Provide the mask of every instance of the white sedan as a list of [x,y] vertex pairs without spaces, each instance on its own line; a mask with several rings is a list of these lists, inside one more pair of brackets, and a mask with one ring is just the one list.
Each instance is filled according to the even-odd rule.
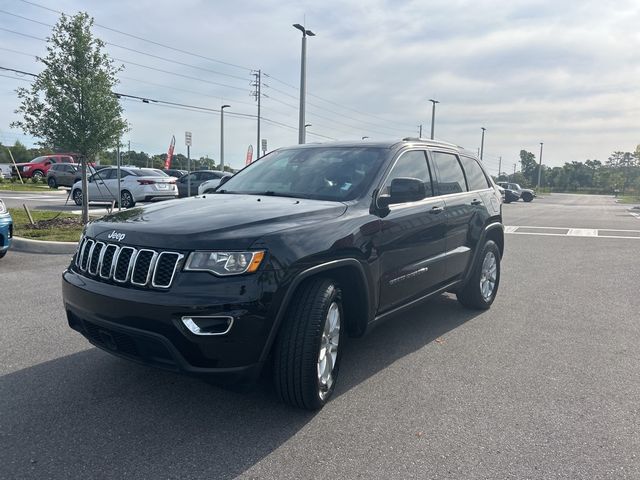
[[[120,203],[123,208],[129,208],[135,206],[136,202],[163,199],[173,199],[178,197],[178,190],[176,184],[176,178],[168,176],[160,170],[151,168],[123,167],[120,170],[120,188],[121,194]],[[118,202],[118,176],[116,167],[111,167],[99,170],[88,178],[88,194],[89,202]],[[82,182],[78,181],[73,185],[71,195],[76,205],[82,205],[83,194],[82,189]]]
[[212,193],[219,184],[223,177],[229,177],[232,175],[229,173],[222,173],[220,178],[217,178],[205,181],[198,186],[198,195],[204,195],[202,194]]

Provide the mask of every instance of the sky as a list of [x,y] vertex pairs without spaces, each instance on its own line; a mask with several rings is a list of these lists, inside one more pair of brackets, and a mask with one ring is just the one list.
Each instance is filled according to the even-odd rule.
[[[502,171],[512,171],[522,148],[538,155],[543,141],[543,163],[552,166],[589,159],[606,160],[614,150],[633,151],[640,142],[640,5],[637,0],[551,0],[473,1],[451,0],[336,0],[287,2],[280,0],[184,0],[92,1],[62,0],[0,0],[0,66],[38,73],[42,67],[34,58],[45,54],[45,39],[62,11],[69,14],[84,10],[95,19],[94,34],[106,42],[106,52],[123,68],[117,90],[121,93],[217,110],[225,103],[224,131],[225,163],[237,168],[243,166],[249,144],[256,148],[257,103],[251,94],[252,71],[262,70],[262,139],[266,139],[268,150],[297,143],[301,33],[291,25],[299,22],[317,34],[307,41],[307,143],[336,140],[388,140],[417,135],[422,124],[424,137],[430,136],[432,104],[428,99],[436,99],[435,137],[477,151],[481,142],[481,128],[485,127],[484,162],[492,174],[496,174],[502,156]],[[193,132],[192,159],[207,155],[220,161],[220,114],[127,99],[121,101],[131,129],[122,139],[134,151],[165,153],[172,135],[176,135],[176,152],[185,153],[184,131]],[[8,125],[17,118],[15,88],[28,85],[26,77],[0,70],[0,140],[5,144],[19,140],[30,146],[37,141]]]

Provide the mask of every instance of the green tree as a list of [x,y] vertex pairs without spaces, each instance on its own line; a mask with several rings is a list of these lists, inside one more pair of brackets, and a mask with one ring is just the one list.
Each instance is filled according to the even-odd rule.
[[521,172],[524,177],[526,181],[522,183],[529,186],[537,183],[537,177],[538,165],[535,158],[534,154],[525,150],[521,150],[520,154]]
[[[91,28],[94,20],[85,13],[79,13],[73,16],[62,15],[47,41],[47,55],[37,59],[45,65],[43,71],[38,75],[30,88],[18,88],[17,93],[21,102],[16,112],[22,116],[22,120],[16,121],[12,125],[39,139],[39,144],[46,147],[58,148],[77,153],[81,156],[84,169],[87,160],[93,160],[97,154],[116,143],[127,128],[119,101],[112,91],[118,83],[116,75],[123,67],[116,67],[104,51],[104,42],[92,35]],[[87,221],[86,190],[84,197],[83,219]]]

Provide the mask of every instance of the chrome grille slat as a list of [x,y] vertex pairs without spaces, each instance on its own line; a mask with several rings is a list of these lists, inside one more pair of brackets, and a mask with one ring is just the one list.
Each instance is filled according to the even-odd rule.
[[[99,268],[99,264],[105,244],[102,242],[95,242],[91,250],[88,262],[87,269],[88,273],[92,275],[97,275]],[[95,263],[95,269],[92,267]]]
[[88,262],[91,255],[91,252],[95,244],[95,240],[88,239],[82,249],[81,258],[80,268],[83,272],[87,270]]
[[176,274],[186,256],[181,253],[170,251],[162,251],[146,248],[139,248],[108,243],[84,237],[79,243],[74,264],[78,273],[96,280],[109,283],[113,282],[123,286],[127,285],[166,290],[171,287]]
[[[133,265],[133,271],[131,275],[131,283],[135,285],[142,286],[146,286],[149,281],[154,268],[156,259],[158,255],[154,250],[146,249],[139,249],[136,255],[135,261]],[[138,265],[139,260],[142,260],[146,257],[140,256],[147,252],[151,254],[151,258],[149,260],[149,264],[144,275],[144,281],[142,282],[136,281],[137,276],[138,274],[142,275],[143,271],[142,270],[143,267]]]
[[[104,248],[104,254],[99,272],[100,277],[107,280],[111,278],[113,274],[115,263],[114,261],[120,248],[116,245],[110,244]],[[105,257],[109,258],[108,259],[108,267],[105,261]],[[107,266],[106,275],[104,272]],[[113,253],[109,254],[110,251],[113,251]]]
[[[154,288],[169,288],[171,285],[177,269],[181,261],[185,256],[176,252],[161,252],[156,261],[155,268],[151,283]],[[163,263],[163,259],[170,256],[174,256],[173,265],[170,263],[167,264]],[[164,277],[170,272],[170,276],[168,282]],[[167,273],[160,270],[161,268],[167,268]],[[162,278],[158,278],[159,274],[164,276]],[[171,262],[170,258],[167,262]]]

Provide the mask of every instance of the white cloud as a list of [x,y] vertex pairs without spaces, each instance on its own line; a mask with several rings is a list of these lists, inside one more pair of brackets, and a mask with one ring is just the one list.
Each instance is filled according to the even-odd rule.
[[[181,2],[141,1],[88,2],[39,0],[50,7],[70,12],[86,9],[98,23],[202,55],[262,70],[289,84],[299,85],[300,35],[290,24],[304,21],[318,35],[308,40],[308,91],[333,103],[309,95],[307,113],[310,131],[336,138],[388,138],[416,134],[419,122],[429,131],[431,114],[429,98],[438,98],[436,136],[476,149],[479,143],[481,125],[487,128],[485,153],[492,168],[497,157],[516,158],[521,147],[536,152],[540,141],[545,141],[545,162],[556,165],[565,161],[592,158],[605,159],[614,150],[632,150],[640,140],[640,38],[640,5],[635,1],[598,2],[594,1],[393,1],[377,0],[280,2],[275,0],[222,2],[191,0]],[[127,64],[120,89],[126,93],[217,108],[224,102],[233,105],[229,112],[255,113],[255,105],[249,94],[250,72],[165,49],[97,27],[94,32],[107,41],[242,78],[230,78],[109,47],[109,53],[119,58],[200,79],[185,79]],[[218,158],[220,117],[128,101],[124,103],[132,129],[129,135],[133,148],[153,152],[164,151],[172,133],[181,141],[185,129],[194,131],[193,157],[208,154]],[[297,142],[297,91],[272,78],[265,78],[263,116],[295,128],[289,129],[263,122],[263,137],[269,139],[270,148]],[[225,117],[226,160],[241,167],[248,144],[255,144],[255,120]],[[20,83],[0,76],[0,139],[7,142],[15,133],[8,130],[16,100],[12,90]],[[0,31],[3,47],[42,55],[44,43]],[[43,37],[47,35],[46,27],[0,14],[0,26]],[[56,15],[15,1],[6,10],[52,24]],[[32,71],[40,68],[30,58],[2,50],[2,65]],[[224,88],[206,82],[231,84],[240,90]]]

